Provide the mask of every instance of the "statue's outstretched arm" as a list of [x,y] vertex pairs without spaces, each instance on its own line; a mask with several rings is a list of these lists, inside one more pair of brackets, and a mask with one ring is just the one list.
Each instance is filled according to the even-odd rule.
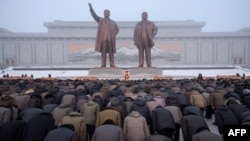
[[90,12],[92,16],[96,22],[99,22],[100,17],[96,14],[93,8],[91,3],[88,3],[90,10]]

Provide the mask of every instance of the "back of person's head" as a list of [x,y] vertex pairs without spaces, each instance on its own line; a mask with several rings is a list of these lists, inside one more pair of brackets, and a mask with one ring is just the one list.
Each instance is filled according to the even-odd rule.
[[30,99],[28,103],[28,107],[30,107],[41,108],[42,104],[42,99],[41,95],[35,94],[34,94],[30,96]]
[[114,120],[108,119],[104,121],[103,125],[104,125],[108,124],[115,125],[115,122],[113,121]]
[[4,96],[0,97],[0,106],[6,107],[10,107],[15,105],[15,99],[13,97],[6,95],[8,96]]
[[228,106],[232,104],[241,104],[241,102],[235,98],[231,98],[233,97],[226,99],[224,103],[227,107]]
[[119,104],[119,99],[116,97],[112,97],[109,102],[110,102],[110,106],[118,106]]
[[127,97],[123,100],[126,101],[134,101],[134,99],[130,97]]
[[191,115],[195,115],[202,116],[202,112],[201,109],[193,105],[188,105],[184,107],[183,110],[183,114],[184,116]]
[[43,105],[52,104],[56,104],[57,103],[55,94],[49,93],[45,95],[43,101],[42,99],[43,104],[42,102]]

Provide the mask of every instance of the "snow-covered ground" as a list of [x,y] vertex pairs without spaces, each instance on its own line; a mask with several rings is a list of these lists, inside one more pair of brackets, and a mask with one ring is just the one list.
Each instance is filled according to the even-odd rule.
[[34,77],[35,78],[48,77],[48,76],[50,73],[52,77],[61,77],[59,78],[66,77],[75,77],[84,76],[88,76],[88,71],[86,70],[13,70],[13,68],[11,67],[1,71],[1,75],[2,74],[0,77],[3,77],[4,74],[9,74],[9,76],[21,76],[27,74],[25,75],[29,76],[33,75]]
[[[245,74],[245,76],[250,76],[250,69],[248,69],[237,66],[230,68],[231,67],[220,68],[212,66],[201,66],[200,68],[196,66],[186,66],[182,65],[184,66],[178,66],[174,68],[169,67],[165,69],[163,69],[163,76],[171,76],[175,78],[188,78],[197,77],[200,72],[203,76],[210,77],[215,77],[218,75],[236,75],[237,73],[241,75]],[[57,77],[61,78],[68,77],[68,78],[81,77],[88,76],[89,74],[88,70],[82,70],[78,69],[72,70],[67,69],[63,70],[47,69],[38,70],[40,69],[32,70],[33,69],[27,70],[16,70],[12,68],[14,67],[10,67],[8,68],[0,71],[0,77],[3,77],[4,74],[9,74],[9,76],[18,76],[25,75],[29,76],[33,75],[35,79],[36,78],[47,77],[50,73],[52,77]],[[50,68],[55,68],[58,66],[53,66]],[[74,67],[72,68],[76,68],[78,67]],[[39,68],[39,65],[38,67],[35,68]],[[192,68],[194,69],[189,69]]]
[[163,70],[163,75],[178,76],[198,76],[199,72],[200,73],[204,76],[211,77],[216,77],[218,75],[236,75],[238,73],[242,76],[244,73],[246,77],[247,76],[250,76],[250,69],[248,69],[240,67],[235,67],[237,68],[229,69],[187,69],[167,70]]

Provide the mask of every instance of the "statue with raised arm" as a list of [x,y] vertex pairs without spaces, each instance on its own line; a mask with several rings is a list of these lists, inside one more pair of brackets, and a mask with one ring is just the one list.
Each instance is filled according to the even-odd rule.
[[143,12],[141,16],[142,20],[136,24],[134,31],[134,43],[137,47],[139,52],[139,66],[137,67],[143,67],[144,61],[144,53],[146,57],[146,61],[147,67],[151,67],[151,49],[154,45],[153,37],[157,34],[158,29],[154,22],[148,20],[148,14],[147,12]]
[[98,23],[98,27],[97,32],[95,46],[95,51],[97,51],[101,53],[101,67],[106,67],[106,62],[107,54],[109,54],[110,67],[116,67],[114,61],[114,55],[116,52],[116,35],[118,34],[119,30],[118,26],[117,26],[116,22],[109,18],[110,16],[110,11],[107,9],[104,10],[104,16],[103,18],[97,15],[94,10],[91,3],[88,3],[90,10],[90,12],[95,21]]

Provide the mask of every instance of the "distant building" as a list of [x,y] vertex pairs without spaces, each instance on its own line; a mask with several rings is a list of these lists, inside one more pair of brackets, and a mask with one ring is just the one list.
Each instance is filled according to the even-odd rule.
[[[94,51],[95,39],[97,28],[97,23],[93,22],[61,21],[56,21],[52,22],[45,22],[44,25],[48,31],[47,33],[20,33],[12,32],[2,28],[0,28],[0,67],[17,66],[26,66],[59,65],[80,65],[84,67],[89,67],[100,66],[100,54]],[[155,46],[152,51],[152,64],[157,67],[172,64],[183,64],[187,65],[191,64],[200,65],[231,65],[250,66],[250,28],[246,28],[233,32],[203,32],[202,29],[205,25],[205,22],[196,22],[192,20],[185,21],[157,21],[155,22],[158,27],[158,33],[155,39]],[[117,23],[120,29],[120,31],[117,36],[117,52],[115,56],[115,61],[118,67],[124,67],[137,66],[138,54],[137,48],[133,45],[133,32],[136,22],[137,21],[130,21],[126,22],[121,21]]]

